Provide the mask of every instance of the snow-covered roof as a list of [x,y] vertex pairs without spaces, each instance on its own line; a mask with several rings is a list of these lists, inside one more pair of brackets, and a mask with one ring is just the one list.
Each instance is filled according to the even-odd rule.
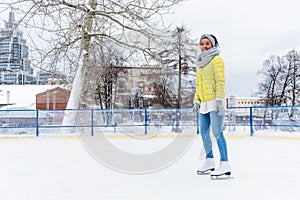
[[50,90],[56,87],[58,87],[58,85],[0,85],[0,104],[3,105],[9,104],[7,105],[9,106],[5,106],[0,109],[35,109],[36,107],[36,96],[37,94],[45,91]]
[[234,97],[235,100],[246,100],[244,99],[249,100],[256,100],[261,99],[261,100],[265,98],[261,97],[243,97],[237,96],[239,97]]

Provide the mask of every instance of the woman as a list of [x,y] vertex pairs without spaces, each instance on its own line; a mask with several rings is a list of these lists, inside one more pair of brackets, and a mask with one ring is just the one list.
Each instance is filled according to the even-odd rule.
[[[200,131],[206,155],[206,158],[203,164],[197,171],[198,174],[205,174],[211,171],[211,177],[215,177],[225,175],[230,175],[231,171],[228,159],[227,146],[223,131],[222,132],[225,110],[225,86],[224,67],[224,63],[222,59],[219,55],[220,52],[218,48],[219,45],[216,37],[210,34],[201,35],[200,42],[200,46],[201,52],[196,62],[196,90],[194,100],[194,105],[193,112],[200,112]],[[210,135],[210,126],[217,141],[218,148],[220,153],[220,166],[215,170],[215,164],[212,147],[212,141]]]

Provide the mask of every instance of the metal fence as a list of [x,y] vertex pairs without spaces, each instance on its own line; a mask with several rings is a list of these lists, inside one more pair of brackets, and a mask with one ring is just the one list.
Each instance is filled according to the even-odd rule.
[[[53,135],[57,136],[68,135],[86,135],[93,136],[101,134],[109,135],[122,134],[138,135],[179,134],[184,131],[193,134],[199,134],[199,114],[194,114],[190,108],[184,109],[175,109],[98,109],[44,110],[0,110],[0,136],[48,136]],[[295,133],[300,130],[300,106],[279,106],[277,107],[232,107],[228,108],[225,115],[224,130],[229,133],[244,133],[251,136],[263,132],[291,132]]]
[[283,133],[290,132],[295,132],[300,131],[300,106],[261,106],[259,107],[236,107],[228,108],[226,112],[225,124],[228,128],[228,129],[232,128],[234,129],[238,127],[249,127],[249,133],[252,137],[255,134],[265,131],[281,132]]

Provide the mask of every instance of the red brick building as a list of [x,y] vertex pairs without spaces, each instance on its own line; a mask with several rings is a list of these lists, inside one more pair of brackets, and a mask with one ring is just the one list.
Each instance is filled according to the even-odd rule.
[[57,87],[50,90],[40,93],[36,95],[36,109],[43,110],[47,110],[64,109],[68,106],[67,105],[70,95],[70,91],[67,90],[59,87]]

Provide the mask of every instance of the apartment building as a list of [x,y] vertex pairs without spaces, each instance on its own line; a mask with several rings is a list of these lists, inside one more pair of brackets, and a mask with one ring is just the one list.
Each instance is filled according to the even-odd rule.
[[242,107],[265,106],[265,98],[255,97],[241,97],[229,96],[227,99],[227,107]]

